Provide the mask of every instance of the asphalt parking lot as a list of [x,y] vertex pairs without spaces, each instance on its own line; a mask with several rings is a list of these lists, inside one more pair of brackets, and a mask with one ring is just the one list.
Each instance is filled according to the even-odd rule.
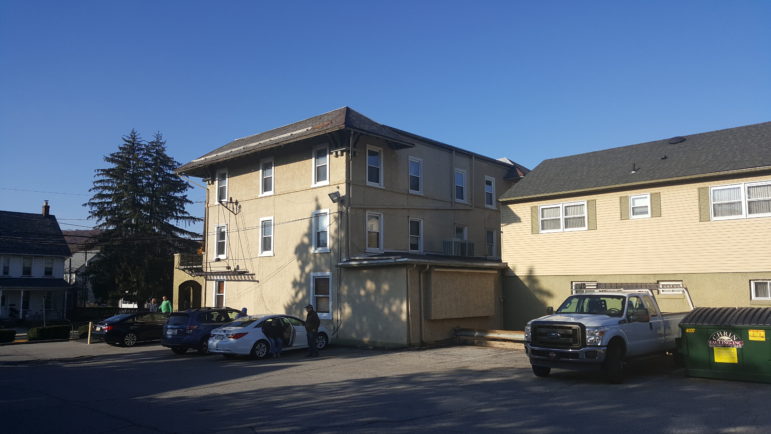
[[319,358],[305,359],[302,353],[287,353],[279,360],[226,360],[218,356],[202,356],[192,353],[180,357],[154,343],[127,349],[74,341],[66,342],[4,346],[0,348],[0,413],[3,432],[13,433],[276,432],[618,432],[769,432],[771,428],[771,385],[689,378],[666,358],[631,365],[625,384],[608,385],[601,376],[557,370],[550,378],[534,378],[523,351],[466,346],[415,350],[391,351],[331,347]]

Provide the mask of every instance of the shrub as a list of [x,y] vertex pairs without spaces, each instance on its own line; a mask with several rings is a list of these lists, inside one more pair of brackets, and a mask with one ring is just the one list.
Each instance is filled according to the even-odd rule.
[[0,343],[6,343],[13,342],[15,339],[16,331],[13,329],[0,329]]
[[70,325],[53,325],[55,326],[37,327],[30,328],[27,333],[29,340],[37,340],[60,339],[69,339],[70,335]]

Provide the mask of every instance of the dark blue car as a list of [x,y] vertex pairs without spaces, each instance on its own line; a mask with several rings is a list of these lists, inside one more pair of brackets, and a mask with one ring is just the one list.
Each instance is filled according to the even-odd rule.
[[208,353],[208,341],[211,330],[222,326],[232,321],[241,313],[237,310],[230,308],[201,308],[171,313],[163,328],[161,339],[161,345],[170,348],[176,354],[183,354],[192,348],[203,354]]

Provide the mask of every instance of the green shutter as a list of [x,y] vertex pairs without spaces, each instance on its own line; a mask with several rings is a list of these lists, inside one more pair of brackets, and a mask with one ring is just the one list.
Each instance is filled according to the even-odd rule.
[[629,196],[621,196],[620,199],[620,212],[621,220],[626,220],[630,219]]
[[711,220],[710,203],[710,196],[709,187],[701,187],[698,189],[699,205],[699,214],[701,222],[706,222]]
[[661,217],[661,193],[651,193],[650,195],[651,217],[655,218],[657,217]]
[[531,233],[536,234],[540,233],[539,209],[539,207],[537,206],[531,206]]
[[597,224],[596,219],[597,221],[596,210],[596,200],[588,200],[587,203],[588,230],[597,230]]

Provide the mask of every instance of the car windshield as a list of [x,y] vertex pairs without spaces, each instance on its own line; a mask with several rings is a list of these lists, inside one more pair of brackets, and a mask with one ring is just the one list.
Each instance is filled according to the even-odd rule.
[[567,298],[558,309],[556,313],[577,313],[603,315],[618,317],[622,316],[625,297],[621,296],[599,295],[575,295]]
[[103,321],[103,322],[108,323],[113,323],[122,321],[132,316],[132,314],[120,314],[108,318],[104,320]]

